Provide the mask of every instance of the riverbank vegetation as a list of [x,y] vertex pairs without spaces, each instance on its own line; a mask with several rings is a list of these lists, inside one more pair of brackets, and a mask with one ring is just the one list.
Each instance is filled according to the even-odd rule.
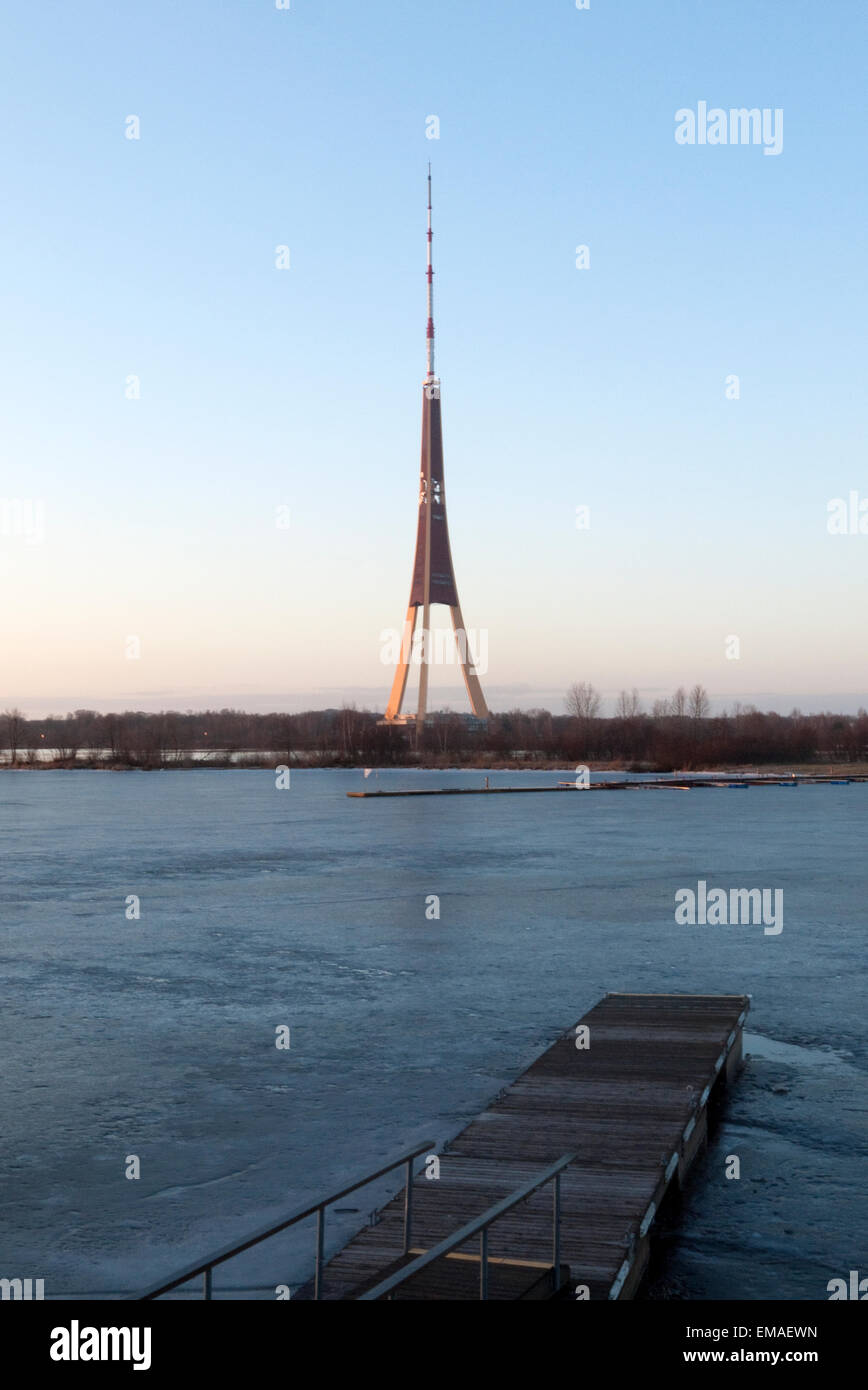
[[0,715],[0,739],[5,767],[169,768],[290,765],[315,767],[344,766],[590,767],[659,771],[767,765],[782,766],[848,765],[868,759],[868,712],[777,715],[741,705],[712,715],[703,687],[680,691],[644,711],[635,691],[621,693],[613,714],[602,716],[600,698],[588,683],[571,687],[566,699],[567,714],[553,714],[543,709],[505,711],[481,721],[446,709],[433,713],[420,733],[412,726],[385,725],[380,714],[353,706],[294,714],[255,714],[234,710],[100,713],[86,708],[64,715],[30,720],[15,708]]

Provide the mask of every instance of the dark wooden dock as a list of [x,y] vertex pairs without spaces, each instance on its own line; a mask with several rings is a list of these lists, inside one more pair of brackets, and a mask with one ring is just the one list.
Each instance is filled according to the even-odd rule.
[[[569,1280],[568,1296],[601,1300],[633,1298],[647,1266],[655,1219],[665,1198],[679,1186],[706,1143],[709,1103],[734,1078],[741,1062],[743,1025],[749,1008],[748,996],[608,994],[511,1084],[439,1154],[439,1178],[417,1173],[412,1185],[412,1237],[408,1254],[403,1251],[405,1189],[383,1207],[376,1224],[363,1230],[325,1265],[322,1296],[327,1299],[357,1299],[465,1226],[567,1154],[575,1156],[560,1176],[560,1281]],[[547,1185],[492,1223],[488,1240],[488,1298],[505,1300],[550,1298],[553,1288],[552,1189]],[[476,1239],[422,1269],[390,1293],[395,1299],[468,1299],[480,1297],[480,1245]],[[583,1027],[588,1028],[587,1048],[576,1047]],[[311,1297],[308,1287],[293,1297]]]
[[839,785],[868,781],[865,776],[859,775],[843,778],[827,776],[798,775],[786,777],[766,776],[746,779],[718,777],[655,778],[591,782],[581,787],[572,782],[560,782],[555,784],[530,786],[494,786],[398,789],[393,790],[347,791],[346,797],[366,799],[420,796],[447,796],[548,793],[553,792],[642,790],[660,790],[669,789],[683,791],[698,789],[744,789],[764,786]]

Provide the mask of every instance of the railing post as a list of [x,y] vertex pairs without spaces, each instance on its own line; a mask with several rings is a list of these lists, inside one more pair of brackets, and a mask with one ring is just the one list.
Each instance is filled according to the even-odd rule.
[[404,1254],[408,1254],[411,1243],[413,1163],[412,1159],[408,1159],[406,1166],[406,1177],[404,1211]]
[[[383,1279],[354,1296],[360,1301],[375,1301],[382,1298],[394,1298],[396,1289],[434,1262],[447,1257],[479,1235],[479,1298],[486,1301],[489,1296],[489,1248],[488,1233],[492,1223],[559,1176],[564,1169],[576,1160],[575,1153],[565,1155],[547,1167],[537,1178],[523,1184],[513,1192],[461,1227],[450,1236],[425,1251]],[[554,1227],[554,1256],[560,1274],[560,1190],[558,1185],[553,1201]],[[555,1282],[560,1289],[560,1277]]]
[[324,1227],[325,1209],[323,1205],[317,1209],[317,1229],[314,1300],[320,1300],[322,1295],[322,1278],[324,1255]]
[[554,1180],[553,1209],[553,1252],[554,1274],[554,1292],[557,1293],[560,1287],[560,1267],[561,1263],[560,1244],[560,1228],[561,1212],[560,1193],[561,1173],[556,1173]]
[[[314,1298],[323,1297],[324,1269],[324,1222],[326,1209],[340,1198],[363,1187],[403,1165],[407,1166],[408,1183],[412,1181],[412,1164],[419,1155],[434,1148],[433,1142],[428,1142],[389,1164],[316,1204],[305,1206],[274,1226],[259,1232],[241,1243],[211,1253],[207,1261],[196,1265],[192,1270],[186,1268],[168,1281],[160,1283],[132,1296],[137,1300],[151,1300],[184,1285],[203,1274],[203,1298],[210,1299],[212,1295],[212,1272],[217,1266],[274,1235],[316,1215],[318,1224],[317,1239],[317,1261]],[[405,1212],[407,1245],[411,1238],[411,1216]]]

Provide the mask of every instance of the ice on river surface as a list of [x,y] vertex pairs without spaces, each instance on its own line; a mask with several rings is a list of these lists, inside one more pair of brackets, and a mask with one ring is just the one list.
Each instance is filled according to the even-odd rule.
[[[865,1265],[864,1118],[868,1105],[868,1029],[865,1005],[865,873],[868,785],[715,790],[353,800],[347,789],[482,784],[484,773],[393,771],[363,782],[361,771],[293,771],[290,790],[276,789],[274,772],[212,770],[149,773],[6,771],[0,777],[4,849],[0,945],[3,1001],[2,1154],[3,1276],[45,1278],[47,1295],[102,1295],[137,1289],[426,1140],[446,1141],[607,990],[751,993],[754,1052],[697,1179],[655,1292],[686,1297],[826,1298],[826,1281]],[[784,930],[776,937],[755,926],[680,926],[674,920],[674,892],[702,880],[711,886],[783,888]],[[314,1232],[309,1227],[252,1252],[217,1274],[214,1284],[241,1296],[300,1282],[310,1271]],[[390,1189],[386,1183],[339,1204],[358,1209],[329,1217],[330,1246],[352,1232]],[[493,785],[555,783],[564,773],[489,773]],[[724,1180],[724,1157],[742,1157],[740,1181]],[[291,1049],[275,1048],[275,1028],[290,1026]],[[126,1157],[140,1157],[141,1179],[125,1179]],[[440,919],[425,916],[430,894],[440,897]],[[140,918],[125,916],[130,894],[140,899]]]

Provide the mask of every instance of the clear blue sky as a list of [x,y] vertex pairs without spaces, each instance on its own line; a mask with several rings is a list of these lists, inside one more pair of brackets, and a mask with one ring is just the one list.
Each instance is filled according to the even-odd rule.
[[[403,622],[414,540],[424,339],[425,169],[433,162],[437,328],[453,553],[467,627],[487,631],[489,704],[559,707],[569,682],[589,679],[608,696],[636,684],[646,699],[700,679],[720,706],[739,698],[784,709],[868,704],[868,648],[864,638],[868,536],[827,533],[829,499],[868,494],[866,455],[866,9],[858,0],[627,3],[507,0],[293,0],[288,12],[268,0],[94,0],[7,7],[0,61],[2,357],[1,701],[33,709],[237,705],[294,708],[352,700],[382,709],[393,673],[380,660],[381,632]],[[783,109],[783,151],[675,143],[675,111],[698,105]],[[432,702],[467,708],[453,668],[432,674]],[[25,536],[28,499],[45,507],[42,538]],[[290,270],[275,269],[276,246],[290,247]],[[140,117],[140,140],[124,138],[127,116]],[[725,398],[727,375],[739,375],[740,400]],[[576,269],[576,245],[590,247],[590,269]],[[590,506],[590,530],[576,530],[578,505]],[[128,376],[140,378],[141,399],[125,399]],[[730,635],[740,637],[740,660],[724,656]],[[439,117],[440,139],[426,139],[428,116]],[[126,659],[128,636],[139,638],[141,657]],[[289,529],[274,525],[279,506],[289,506]]]

